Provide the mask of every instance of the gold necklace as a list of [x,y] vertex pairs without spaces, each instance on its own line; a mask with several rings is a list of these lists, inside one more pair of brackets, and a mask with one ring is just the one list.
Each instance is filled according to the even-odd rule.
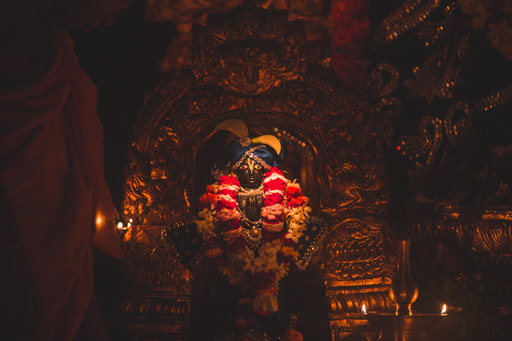
[[246,241],[249,247],[254,250],[260,247],[262,242],[262,235],[261,230],[262,222],[262,218],[256,221],[253,221],[246,217],[246,216],[238,207],[237,209],[241,215],[241,219],[244,224],[249,228],[247,229],[242,227],[241,233],[243,237]]
[[246,198],[252,198],[265,195],[264,194],[264,193],[263,182],[258,188],[254,189],[247,189],[243,187],[240,187],[237,193],[237,197]]

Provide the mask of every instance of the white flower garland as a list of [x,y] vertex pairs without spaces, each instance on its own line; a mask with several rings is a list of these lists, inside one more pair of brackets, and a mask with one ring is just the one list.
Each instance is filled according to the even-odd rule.
[[[218,245],[207,248],[206,256],[214,259],[225,255],[224,261],[219,263],[219,270],[228,280],[232,285],[241,285],[246,288],[251,285],[251,276],[261,272],[271,273],[275,275],[272,286],[275,290],[276,285],[288,272],[291,262],[284,262],[279,260],[280,254],[294,260],[298,257],[298,251],[295,247],[285,245],[280,238],[262,238],[262,243],[256,255],[245,242],[238,247],[236,243],[243,236],[241,232],[240,214],[238,208],[237,193],[240,186],[235,174],[219,179],[219,183],[215,184],[210,187],[210,201],[205,200],[208,205],[197,214],[203,219],[195,221],[206,243],[222,236],[226,244],[224,249]],[[290,182],[284,177],[279,169],[274,168],[267,173],[263,181],[265,202],[262,211],[263,224],[262,229],[278,235],[286,224],[287,230],[284,238],[293,241],[290,245],[298,245],[299,241],[307,227],[307,219],[311,208],[307,206],[307,198],[303,196],[299,184],[295,182]],[[272,312],[277,306],[266,306],[257,300],[257,296],[265,296],[266,300],[270,294],[277,305],[274,291],[270,293],[264,290],[263,294],[256,294],[254,309]],[[231,251],[227,250],[230,245],[235,245]]]

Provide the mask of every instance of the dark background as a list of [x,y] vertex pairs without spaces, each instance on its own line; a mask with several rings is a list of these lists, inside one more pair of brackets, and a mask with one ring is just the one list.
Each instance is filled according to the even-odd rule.
[[113,26],[103,26],[88,32],[78,31],[72,33],[75,43],[75,49],[84,70],[98,87],[98,111],[104,130],[104,136],[105,174],[107,182],[110,186],[113,198],[117,208],[121,213],[121,203],[123,199],[123,183],[129,145],[131,141],[133,127],[136,122],[137,111],[143,106],[145,94],[151,91],[164,76],[158,70],[158,60],[164,56],[168,44],[176,35],[175,25],[171,23],[154,23],[145,21],[145,2],[140,2],[122,11]]

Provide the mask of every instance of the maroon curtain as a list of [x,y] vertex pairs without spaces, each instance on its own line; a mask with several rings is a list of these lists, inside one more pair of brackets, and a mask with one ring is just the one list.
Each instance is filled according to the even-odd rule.
[[82,71],[74,54],[72,41],[67,34],[55,27],[53,31],[56,37],[53,62],[49,72],[31,83],[0,89],[0,264],[0,340],[71,340],[79,328],[90,301],[93,289],[91,244],[97,211],[101,212],[108,223],[114,212],[109,193],[103,178],[102,129],[96,113],[96,87]]

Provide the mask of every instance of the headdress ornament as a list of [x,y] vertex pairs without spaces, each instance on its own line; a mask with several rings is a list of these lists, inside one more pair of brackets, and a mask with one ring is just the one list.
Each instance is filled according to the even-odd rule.
[[249,137],[248,129],[245,123],[238,119],[230,119],[220,123],[214,128],[214,132],[221,130],[228,130],[240,138],[236,140],[230,145],[232,167],[236,170],[247,158],[253,159],[267,170],[269,170],[273,167],[278,166],[281,160],[281,144],[278,138],[272,135],[264,135],[252,138]]

